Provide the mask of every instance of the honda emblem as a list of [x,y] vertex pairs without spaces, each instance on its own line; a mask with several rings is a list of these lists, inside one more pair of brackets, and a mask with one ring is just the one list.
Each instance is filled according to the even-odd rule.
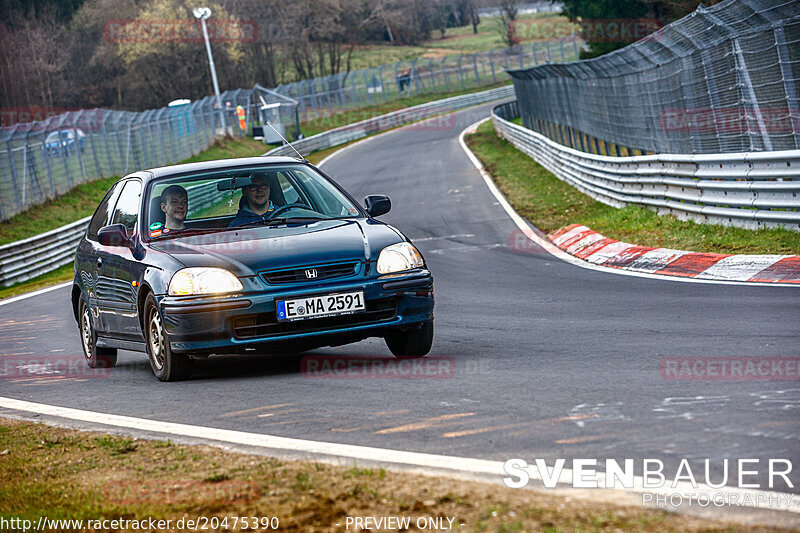
[[309,269],[304,271],[307,279],[310,279],[317,278],[317,273],[316,269]]

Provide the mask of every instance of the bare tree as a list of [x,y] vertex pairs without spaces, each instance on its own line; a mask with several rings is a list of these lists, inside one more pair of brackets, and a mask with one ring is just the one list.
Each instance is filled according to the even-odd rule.
[[518,7],[521,0],[499,0],[498,5],[500,12],[498,18],[498,23],[497,28],[505,44],[510,47],[519,44],[514,28],[515,22],[519,14]]

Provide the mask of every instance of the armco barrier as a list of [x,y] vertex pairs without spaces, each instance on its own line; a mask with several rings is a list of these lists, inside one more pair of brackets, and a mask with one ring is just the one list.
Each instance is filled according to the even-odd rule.
[[78,243],[84,234],[91,217],[87,217],[53,230],[19,241],[0,246],[0,286],[24,281],[53,270],[72,261]]
[[[400,126],[464,108],[514,96],[513,86],[509,85],[503,87],[422,104],[382,115],[344,126],[293,142],[294,148],[304,156],[313,152],[326,149]],[[269,151],[264,155],[273,155],[292,156],[296,154],[289,145],[285,145]]]
[[[88,227],[90,216],[70,224],[30,238],[0,246],[0,287],[24,281],[53,270],[72,261],[78,243]],[[303,155],[365,137],[370,134],[463,108],[513,96],[513,87],[509,86],[428,103],[390,113],[313,136],[293,143]],[[193,207],[202,208],[212,204],[216,187],[199,186],[188,190],[190,203]],[[294,155],[294,151],[287,145],[272,150],[265,155]]]
[[492,118],[496,132],[550,171],[557,177],[604,204],[620,207],[630,204],[639,204],[655,210],[660,214],[672,214],[682,219],[749,228],[778,227],[800,230],[800,150],[693,155],[667,154],[625,157],[612,157],[581,152],[557,143],[536,132],[509,121],[520,116],[516,101],[494,107]]

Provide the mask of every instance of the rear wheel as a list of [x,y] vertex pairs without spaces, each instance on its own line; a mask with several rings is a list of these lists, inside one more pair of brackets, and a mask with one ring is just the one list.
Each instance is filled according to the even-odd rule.
[[86,362],[90,368],[110,368],[116,365],[117,359],[117,349],[96,347],[97,335],[93,327],[89,309],[82,297],[79,301],[78,316],[82,345]]
[[420,328],[403,331],[395,331],[388,333],[385,337],[386,344],[395,357],[422,357],[428,354],[432,345],[434,333],[433,320],[422,324]]
[[151,293],[145,300],[145,333],[147,350],[152,370],[156,377],[162,381],[178,381],[186,379],[191,375],[191,360],[189,356],[182,354],[176,354],[172,352],[168,336],[164,328],[162,318],[156,304],[155,299]]

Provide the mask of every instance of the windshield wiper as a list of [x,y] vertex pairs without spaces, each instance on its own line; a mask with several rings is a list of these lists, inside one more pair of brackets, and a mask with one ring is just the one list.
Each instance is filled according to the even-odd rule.
[[319,217],[278,217],[266,220],[254,222],[232,228],[230,229],[236,229],[279,225],[297,223],[306,223],[315,222],[321,220],[325,220],[325,218]]
[[181,230],[172,230],[167,233],[162,233],[161,235],[154,237],[150,237],[150,241],[157,240],[161,240],[169,238],[180,237],[193,236],[217,232],[223,229],[228,229],[226,228],[188,228]]
[[297,223],[309,223],[314,222],[326,219],[322,217],[278,217],[266,221],[265,225],[270,226]]

